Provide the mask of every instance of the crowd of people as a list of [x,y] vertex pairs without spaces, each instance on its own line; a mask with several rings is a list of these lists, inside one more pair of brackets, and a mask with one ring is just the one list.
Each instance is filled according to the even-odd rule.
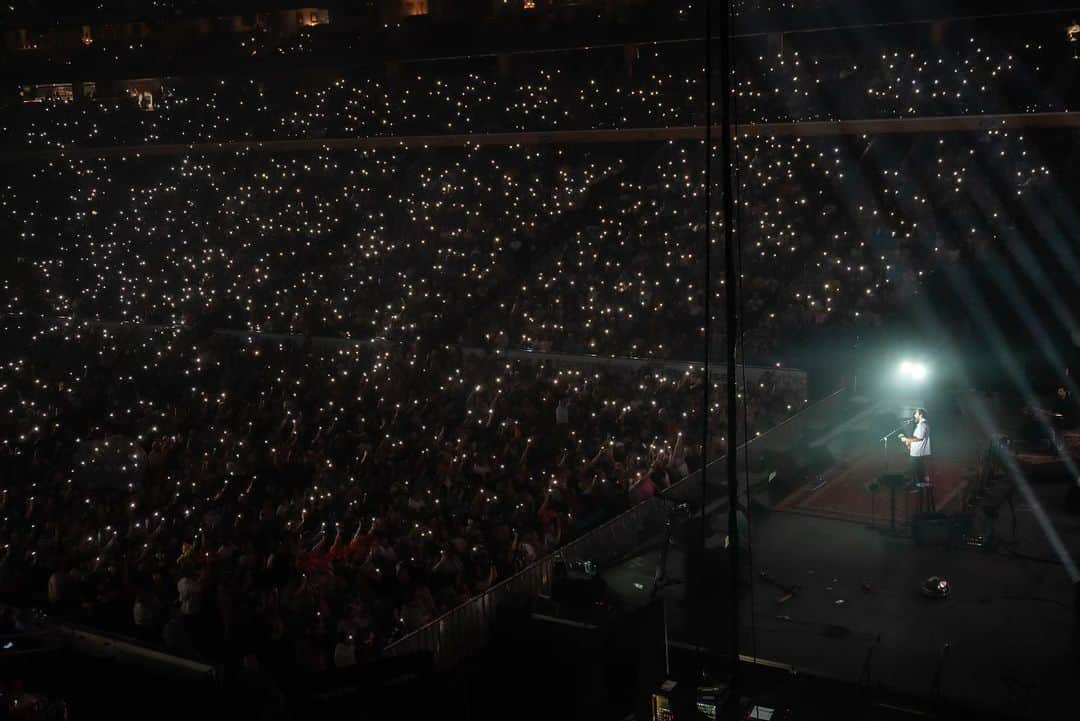
[[[207,658],[255,656],[275,670],[315,670],[373,656],[384,644],[449,610],[555,549],[561,543],[686,476],[725,446],[726,428],[714,418],[714,447],[700,446],[703,377],[699,369],[627,371],[511,360],[501,355],[466,354],[454,346],[359,344],[322,346],[190,331],[37,319],[8,317],[0,380],[3,413],[0,588],[21,599],[46,594],[53,612],[98,627],[131,633],[184,655]],[[746,389],[755,427],[768,428],[801,406],[797,389],[768,374]]]
[[[250,658],[281,672],[352,665],[552,551],[567,540],[681,480],[728,447],[717,378],[705,378],[699,361],[723,346],[723,281],[703,270],[722,266],[719,202],[706,218],[707,166],[703,142],[667,142],[267,152],[242,147],[148,157],[137,154],[21,160],[0,184],[0,228],[12,248],[0,284],[5,341],[0,350],[0,591],[18,599],[44,599],[56,613],[201,658]],[[821,328],[873,327],[938,269],[993,249],[1051,174],[1037,147],[1015,133],[988,130],[954,135],[816,137],[740,136],[734,144],[741,360],[773,368]],[[678,44],[514,58],[507,74],[493,60],[404,66],[391,73],[290,81],[226,78],[210,85],[177,82],[146,111],[111,100],[31,103],[4,119],[7,146],[32,147],[689,125],[702,122],[699,46]],[[850,61],[851,54],[781,49],[747,56],[735,84],[740,118],[746,122],[998,111],[1009,106],[1039,67],[1042,46],[994,47],[974,40]],[[796,374],[774,369],[740,386],[748,437],[773,427],[808,402]],[[1066,108],[1032,97],[1028,110]],[[706,408],[712,433],[701,442]]]
[[[110,98],[106,88],[97,88],[93,100],[31,102],[6,115],[0,133],[9,148],[54,148],[178,142],[182,143],[556,130],[674,127],[703,123],[705,115],[701,44],[695,40],[624,47],[509,56],[507,66],[492,58],[407,62],[387,67],[261,78],[228,76],[212,80],[166,79],[152,112],[144,110],[126,91]],[[1070,49],[1050,45],[1036,32],[1004,41],[972,31],[937,43],[883,41],[877,54],[839,48],[823,39],[775,50],[760,36],[737,44],[734,73],[736,118],[741,123],[1071,110],[1075,63],[1063,63]],[[292,44],[299,49],[311,44],[301,39]],[[1061,93],[1046,91],[1051,86],[1064,88]]]
[[[6,312],[320,336],[684,360],[701,359],[705,343],[703,145],[692,142],[610,147],[580,146],[265,154],[246,151],[204,156],[52,161],[22,167],[21,177],[3,187],[0,220],[16,252],[0,291],[0,308]],[[991,246],[1017,214],[1011,206],[1045,186],[1049,171],[1038,151],[1015,134],[991,130],[976,136],[852,139],[747,138],[739,142],[738,224],[742,263],[743,330],[747,361],[765,365],[789,362],[784,348],[798,332],[825,324],[874,325],[896,300],[914,295],[925,272]],[[714,352],[723,346],[720,279],[711,280]]]
[[[365,657],[544,555],[569,538],[679,480],[727,447],[720,398],[712,398],[714,446],[700,445],[703,376],[690,365],[703,354],[702,164],[700,143],[661,143],[644,151],[532,148],[281,156],[244,153],[160,160],[44,162],[4,188],[4,224],[19,250],[0,288],[7,320],[0,392],[3,398],[2,588],[23,598],[46,592],[54,610],[96,626],[132,632],[182,654],[213,658],[253,655],[277,669],[317,669]],[[918,290],[920,276],[993,243],[1008,206],[976,172],[999,160],[1010,168],[1009,184],[1022,201],[1048,174],[1019,137],[990,131],[971,143],[943,137],[899,146],[862,140],[852,148],[809,140],[761,139],[740,143],[739,212],[746,354],[767,355],[816,327],[877,322],[897,300]],[[751,434],[766,430],[803,406],[806,392],[778,372],[743,390]],[[630,370],[510,358],[517,349],[682,360]],[[719,317],[722,287],[713,279],[714,319]],[[297,342],[264,335],[296,333]]]

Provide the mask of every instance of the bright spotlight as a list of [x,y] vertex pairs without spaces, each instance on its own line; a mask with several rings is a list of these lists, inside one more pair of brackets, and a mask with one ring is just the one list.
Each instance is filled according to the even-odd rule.
[[916,382],[924,381],[927,377],[929,372],[927,365],[923,363],[904,360],[899,364],[899,375],[905,379]]

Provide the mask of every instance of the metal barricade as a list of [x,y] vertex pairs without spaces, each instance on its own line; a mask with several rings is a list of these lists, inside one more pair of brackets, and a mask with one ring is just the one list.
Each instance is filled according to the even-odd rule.
[[447,666],[464,657],[487,643],[495,619],[496,609],[505,603],[511,603],[549,591],[555,556],[549,555],[501,582],[470,600],[388,646],[384,651],[385,655],[395,656],[426,652],[431,654],[439,665]]
[[[437,665],[445,667],[452,665],[487,643],[495,618],[496,609],[505,602],[516,602],[550,590],[552,573],[557,559],[590,560],[604,568],[631,555],[662,533],[670,504],[686,502],[701,513],[701,470],[671,486],[663,495],[645,500],[596,528],[569,542],[558,550],[484,592],[386,647],[383,653],[393,656],[422,652],[431,653]],[[737,450],[740,468],[748,470],[751,493],[768,480],[768,466],[763,461],[770,452],[780,453],[790,448],[809,426],[832,413],[836,404],[842,401],[846,389],[840,389],[768,431],[745,442]],[[703,512],[710,514],[727,507],[727,488],[724,476],[724,457],[709,463],[706,485],[708,496]]]

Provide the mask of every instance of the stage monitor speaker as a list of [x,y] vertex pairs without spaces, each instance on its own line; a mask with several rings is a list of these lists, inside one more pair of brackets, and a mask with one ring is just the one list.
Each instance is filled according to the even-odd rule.
[[949,544],[953,538],[953,524],[951,519],[947,514],[938,512],[925,512],[914,514],[911,526],[913,539],[917,545],[928,546],[939,546]]
[[767,502],[770,507],[775,507],[779,504],[797,487],[798,483],[797,476],[790,474],[786,474],[778,470],[770,471],[767,481],[766,492],[766,498]]
[[556,602],[566,611],[575,612],[588,612],[606,599],[607,591],[607,584],[599,575],[588,578],[572,577],[557,578],[553,581],[551,597]]
[[785,452],[769,452],[762,457],[763,467],[768,470],[766,489],[767,504],[774,507],[785,499],[799,484],[805,477],[805,473],[796,462],[792,454]]

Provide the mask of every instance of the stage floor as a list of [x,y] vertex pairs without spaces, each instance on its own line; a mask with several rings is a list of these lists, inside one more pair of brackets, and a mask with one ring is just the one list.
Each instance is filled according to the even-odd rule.
[[[911,415],[907,408],[919,405],[918,399],[905,403],[854,398],[852,402],[853,415],[819,427],[801,440],[802,449],[795,452],[796,457],[825,459],[826,467],[816,469],[792,487],[786,497],[776,505],[777,510],[795,511],[864,523],[907,525],[919,506],[919,496],[909,488],[890,489],[882,486],[873,494],[868,489],[868,482],[885,474],[897,474],[907,479],[910,475],[910,459],[905,448],[891,431],[898,425],[900,415]],[[963,489],[976,475],[985,450],[983,435],[970,416],[956,406],[931,421],[934,454],[929,464],[936,510],[959,508]],[[889,443],[881,443],[882,435],[890,433]],[[903,429],[910,433],[910,424]]]
[[[1033,495],[1017,506],[1017,544],[994,553],[968,547],[938,548],[916,546],[909,538],[889,536],[841,515],[774,510],[751,518],[753,582],[740,599],[741,621],[740,651],[825,677],[854,682],[860,680],[868,650],[880,639],[873,656],[869,682],[903,693],[932,698],[935,676],[945,643],[950,647],[941,667],[941,696],[976,707],[1029,718],[1056,718],[1076,704],[1075,680],[1080,672],[1075,643],[1074,588],[1064,557],[1080,557],[1080,518],[1064,512],[1065,483],[1032,485]],[[717,654],[729,649],[727,616],[721,603],[700,622],[691,618],[682,584],[662,591],[667,607],[671,643],[691,646],[701,644]],[[604,575],[613,593],[627,605],[648,603],[659,552],[657,543]],[[918,593],[923,580],[932,575],[946,576],[952,586],[950,598],[930,601]],[[709,520],[712,533],[706,546],[721,547],[726,530],[726,512],[719,508]],[[798,596],[779,604],[781,591],[756,577],[763,570],[785,584],[802,586]],[[683,553],[675,547],[668,558],[671,575],[679,576]],[[1043,514],[1061,541],[1057,551],[1037,519]],[[1007,539],[1011,536],[1007,513],[997,525]]]
[[[905,693],[929,697],[943,644],[950,644],[940,683],[943,696],[975,706],[1042,719],[1075,703],[1075,680],[1080,669],[1073,654],[1073,588],[1063,568],[1056,563],[996,555],[970,549],[947,550],[917,547],[909,540],[884,536],[855,523],[780,512],[754,523],[753,565],[786,584],[800,584],[803,590],[793,599],[778,604],[781,591],[755,578],[751,592],[742,597],[741,653],[790,664],[808,673],[853,682],[859,679],[868,649],[880,635],[871,670],[871,682]],[[709,614],[703,628],[691,627],[681,585],[665,588],[671,642],[686,645],[703,645],[718,654],[729,648],[725,613]],[[659,551],[647,552],[604,574],[611,590],[624,603],[635,605],[648,602]],[[953,589],[950,598],[934,602],[919,595],[919,585],[930,575],[945,575]],[[668,568],[681,569],[681,552],[673,548]]]
[[[866,489],[867,480],[881,476],[883,464],[876,454],[867,454],[861,457],[837,466],[823,474],[821,482],[796,490],[777,506],[777,510],[796,511],[870,524],[907,526],[919,507],[919,493],[908,488],[895,489],[895,499],[892,490],[881,486],[874,495]],[[964,484],[973,473],[973,464],[947,459],[933,459],[931,470],[935,509],[941,511],[958,506]],[[903,475],[908,475],[905,467]]]

